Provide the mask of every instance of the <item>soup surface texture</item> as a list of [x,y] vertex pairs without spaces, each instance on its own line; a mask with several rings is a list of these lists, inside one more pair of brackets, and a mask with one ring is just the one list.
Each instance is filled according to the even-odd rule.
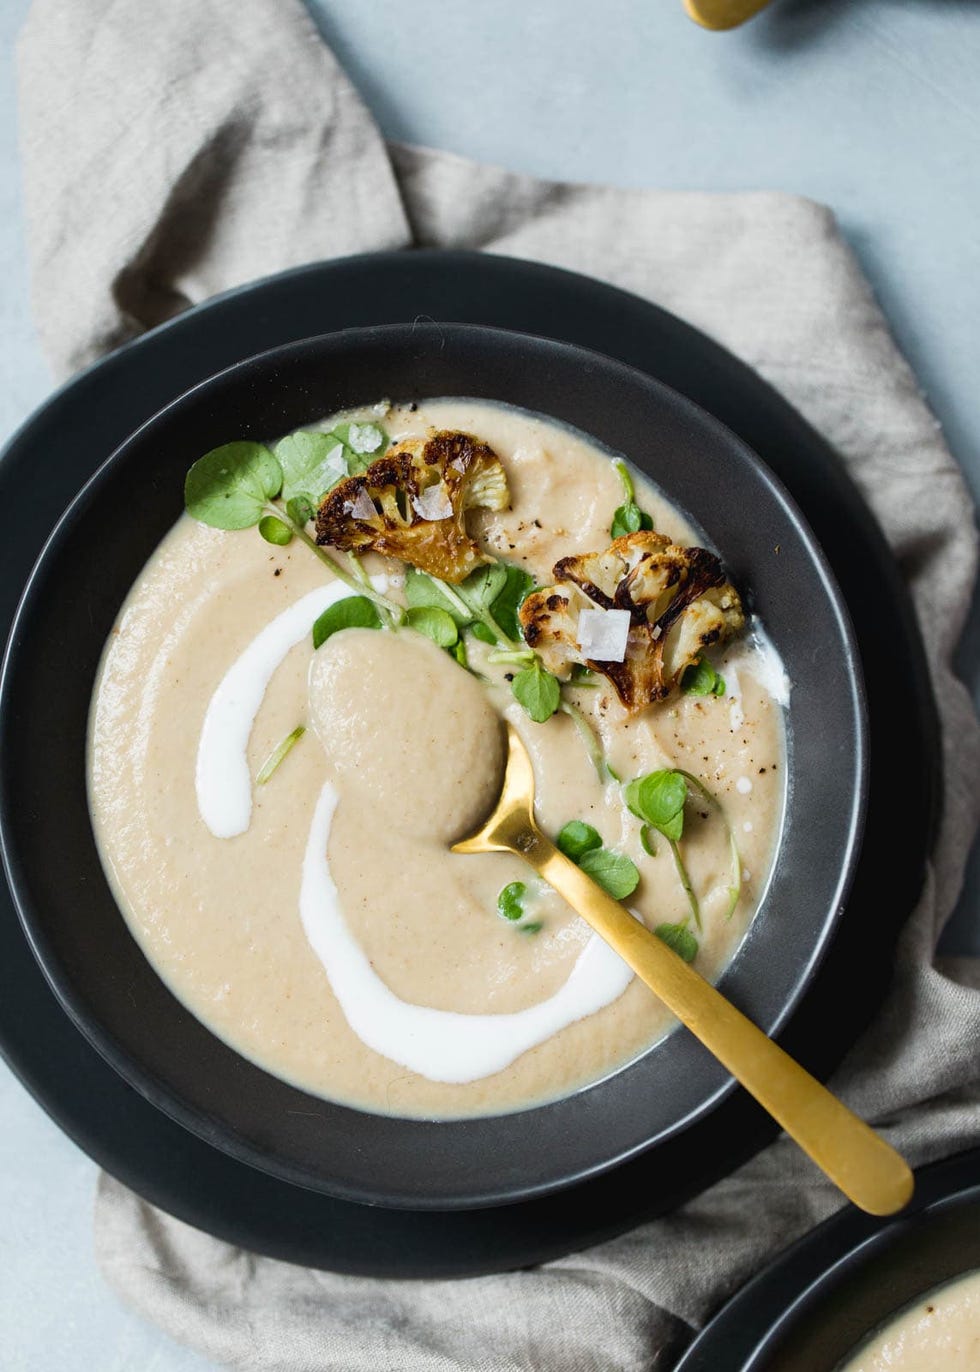
[[974,1271],[921,1297],[878,1333],[841,1367],[840,1372],[927,1372],[976,1372],[980,1365],[980,1271]]
[[[535,724],[511,693],[515,666],[494,660],[494,647],[466,634],[470,673],[443,648],[418,632],[347,627],[314,650],[309,629],[324,609],[350,593],[300,540],[274,547],[250,530],[225,533],[184,516],[164,539],[131,591],[106,648],[90,716],[89,800],[99,847],[121,910],[147,957],[174,994],[217,1035],[264,1068],[316,1094],[370,1110],[410,1116],[451,1117],[509,1110],[564,1095],[617,1069],[656,1042],[674,1023],[659,1002],[560,899],[511,854],[455,856],[448,843],[476,825],[497,797],[504,758],[504,719],[512,721],[529,748],[536,774],[538,822],[553,836],[573,819],[595,827],[606,850],[630,857],[641,879],[626,904],[651,927],[682,924],[696,939],[696,968],[714,980],[731,959],[760,903],[777,844],[784,798],[784,679],[776,656],[753,626],[714,657],[726,694],[675,694],[630,715],[602,675],[564,691],[600,739],[610,769],[624,782],[659,769],[684,768],[711,789],[724,813],[692,795],[679,848],[701,907],[698,929],[668,840],[642,831],[613,775],[599,776],[574,719],[562,712]],[[447,427],[478,435],[502,458],[510,488],[510,509],[474,512],[469,523],[484,549],[548,584],[557,558],[606,548],[623,489],[610,457],[584,437],[541,417],[483,402],[449,399],[392,408],[383,422],[393,441]],[[704,541],[659,492],[636,476],[636,499],[659,530],[683,545]],[[404,595],[405,565],[371,555],[363,560],[377,587],[396,600]],[[305,729],[265,781],[256,780],[277,745],[300,727]],[[500,917],[497,898],[511,883],[521,883],[516,920]],[[739,853],[742,891],[729,915],[732,868],[727,821]]]

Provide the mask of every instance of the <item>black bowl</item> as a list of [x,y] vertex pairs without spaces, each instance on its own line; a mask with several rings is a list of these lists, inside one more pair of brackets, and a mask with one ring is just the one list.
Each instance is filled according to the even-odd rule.
[[[791,1246],[741,1289],[708,1324],[682,1358],[675,1372],[832,1372],[872,1334],[887,1324],[906,1307],[937,1287],[980,1267],[980,1150],[974,1149],[917,1170],[915,1197],[902,1214],[885,1218],[870,1217],[849,1204]],[[942,1360],[937,1357],[936,1372],[945,1372]]]
[[189,391],[142,427],[110,457],[63,515],[31,575],[13,625],[0,681],[0,835],[8,880],[29,941],[55,993],[76,1025],[120,1074],[158,1108],[230,1155],[291,1182],[361,1202],[418,1209],[479,1207],[527,1199],[591,1177],[675,1134],[717,1104],[734,1083],[690,1034],[676,1032],[623,1070],[566,1098],[512,1114],[449,1122],[409,1120],[370,1114],[308,1096],[239,1056],[183,1007],[158,978],[130,934],[113,900],[93,839],[86,801],[85,746],[89,703],[102,648],[130,586],[182,509],[183,474],[197,455],[232,438],[268,439],[328,413],[388,395],[400,399],[458,395],[506,401],[577,427],[636,462],[704,529],[768,628],[793,682],[786,818],[780,850],[763,907],[721,985],[724,992],[770,1034],[779,1030],[811,981],[841,911],[857,858],[866,794],[866,724],[858,658],[846,612],[825,561],[795,504],[742,441],[682,397],[644,375],[596,354],[542,339],[472,326],[413,326],[352,330],[283,347],[237,365]]

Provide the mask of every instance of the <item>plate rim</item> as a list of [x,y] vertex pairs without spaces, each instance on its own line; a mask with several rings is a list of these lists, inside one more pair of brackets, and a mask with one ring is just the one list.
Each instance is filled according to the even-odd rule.
[[[580,274],[534,262],[476,252],[430,249],[372,254],[308,264],[233,289],[200,304],[97,361],[61,387],[24,422],[4,447],[2,457],[23,460],[20,450],[35,424],[73,395],[107,376],[111,385],[120,367],[135,351],[140,357],[188,325],[201,336],[217,309],[260,294],[269,312],[263,338],[289,338],[280,318],[291,282],[311,292],[380,268],[396,279],[411,273],[413,289],[428,287],[449,269],[456,273],[452,308],[439,313],[441,318],[500,322],[499,316],[525,315],[531,304],[549,306],[547,321],[552,337],[592,342],[614,317],[617,347],[627,324],[632,326],[629,346],[622,345],[632,364],[661,379],[662,370],[651,371],[650,356],[672,374],[696,357],[700,371],[693,389],[703,391],[702,373],[721,385],[720,397],[712,395],[712,413],[738,411],[738,422],[726,421],[743,439],[742,424],[766,434],[775,428],[787,444],[813,457],[821,469],[821,480],[844,505],[870,550],[911,650],[910,690],[921,735],[918,757],[935,827],[939,809],[940,783],[937,716],[923,646],[906,588],[876,521],[826,440],[760,375],[705,334],[649,301]],[[171,1176],[160,1181],[161,1159],[153,1153],[154,1138],[143,1141],[142,1169],[155,1169],[153,1177],[135,1177],[85,1117],[67,1120],[64,1096],[60,1102],[18,1038],[17,1026],[6,1028],[0,1048],[15,1074],[69,1135],[112,1172],[127,1171],[127,1182],[167,1209],[167,1200],[189,1222],[220,1231],[246,1246],[288,1257],[281,1243],[266,1230],[244,1236],[210,1205],[211,1197],[182,1197]],[[750,1155],[775,1132],[737,1095],[723,1107],[742,1130],[724,1162],[699,1158],[697,1176],[679,1176],[675,1195],[611,1221],[595,1216],[578,1231],[548,1240],[537,1229],[519,1234],[530,1223],[518,1207],[509,1208],[514,1233],[499,1231],[509,1248],[506,1267],[553,1257],[625,1229],[695,1193]],[[382,1237],[367,1259],[342,1259],[295,1233],[290,1241],[298,1261],[343,1270],[389,1275],[458,1275],[501,1270],[501,1259],[486,1253],[467,1262],[460,1256],[435,1262],[431,1254],[393,1263]],[[806,1043],[823,1076],[845,1051],[839,1044],[816,1044],[792,1023],[786,1033]],[[932,836],[929,832],[914,856],[915,890],[909,895],[909,909],[920,888]],[[519,307],[499,301],[500,290],[523,293]],[[196,348],[215,350],[215,338],[197,337]],[[374,302],[370,318],[391,317]],[[362,303],[343,306],[358,320]],[[556,1215],[556,1230],[562,1229],[565,1217]],[[527,1204],[526,1214],[537,1213],[535,1202]],[[0,479],[10,466],[0,461]],[[693,399],[685,385],[674,387]],[[616,1187],[605,1188],[615,1201]],[[224,1179],[233,1190],[234,1177]]]

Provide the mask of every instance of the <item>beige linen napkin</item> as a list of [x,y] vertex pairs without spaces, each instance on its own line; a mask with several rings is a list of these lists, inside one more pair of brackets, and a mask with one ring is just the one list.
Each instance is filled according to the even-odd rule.
[[[918,1164],[980,1141],[980,992],[972,964],[934,965],[934,942],[955,901],[977,816],[978,730],[968,697],[949,667],[975,573],[975,539],[968,492],[829,210],[790,195],[639,192],[546,183],[421,149],[385,148],[374,124],[297,0],[35,0],[20,46],[20,87],[27,204],[37,320],[48,355],[63,374],[196,300],[283,267],[357,250],[428,245],[478,248],[555,263],[603,278],[674,310],[743,357],[786,395],[841,452],[909,578],[927,645],[944,732],[945,816],[925,891],[902,937],[889,1002],[835,1078],[834,1086]],[[714,1308],[778,1249],[839,1205],[839,1198],[784,1139],[694,1202],[613,1242],[531,1272],[461,1282],[397,1283],[325,1275],[242,1253],[159,1212],[106,1176],[97,1203],[97,1250],[108,1281],[143,1314],[217,1360],[241,1369],[665,1369]]]

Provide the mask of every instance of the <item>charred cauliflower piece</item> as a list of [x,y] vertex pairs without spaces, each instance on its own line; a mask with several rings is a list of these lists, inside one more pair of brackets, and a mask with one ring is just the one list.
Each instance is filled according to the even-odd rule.
[[458,584],[480,564],[492,561],[466,530],[466,512],[477,507],[498,511],[509,507],[510,498],[505,471],[496,453],[486,444],[466,433],[442,430],[422,439],[410,439],[391,448],[362,474],[345,478],[322,500],[316,516],[316,542],[350,552],[376,551],[402,560],[442,580]]
[[[663,535],[643,530],[615,540],[605,551],[560,559],[552,571],[559,585],[540,589],[526,598],[518,612],[526,641],[539,654],[545,669],[562,678],[579,662],[611,680],[623,705],[632,712],[666,697],[679,683],[682,675],[707,646],[727,640],[745,625],[739,595],[726,579],[719,560],[705,548],[679,548]],[[579,611],[590,606],[629,612],[630,622],[625,659],[621,662],[598,661],[585,657],[578,643]]]

